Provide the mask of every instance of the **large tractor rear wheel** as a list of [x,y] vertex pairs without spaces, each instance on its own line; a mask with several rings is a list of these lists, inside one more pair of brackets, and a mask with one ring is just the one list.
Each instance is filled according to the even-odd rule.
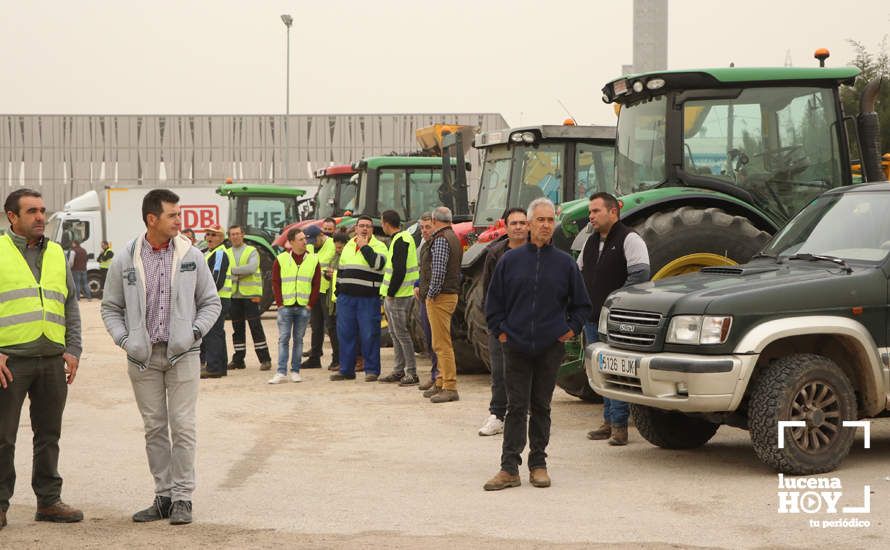
[[747,218],[729,214],[718,208],[705,208],[689,206],[683,206],[678,208],[654,213],[633,226],[646,243],[650,258],[651,279],[656,280],[699,270],[704,267],[720,265],[733,265],[746,262],[766,244],[770,237],[768,233],[757,228]]
[[484,365],[486,369],[490,371],[489,341],[489,334],[483,304],[484,296],[482,278],[478,276],[469,282],[466,303],[466,319],[468,339],[474,350],[476,356]]

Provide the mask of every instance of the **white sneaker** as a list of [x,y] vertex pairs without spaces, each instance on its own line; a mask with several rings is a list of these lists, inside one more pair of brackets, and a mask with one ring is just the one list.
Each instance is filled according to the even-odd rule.
[[504,422],[492,414],[486,420],[477,433],[481,436],[490,436],[502,433],[504,428]]
[[268,384],[274,384],[285,383],[287,380],[287,376],[283,374],[280,373],[276,373],[268,382]]
[[302,378],[299,372],[292,372],[290,376],[290,378],[291,382],[302,382]]

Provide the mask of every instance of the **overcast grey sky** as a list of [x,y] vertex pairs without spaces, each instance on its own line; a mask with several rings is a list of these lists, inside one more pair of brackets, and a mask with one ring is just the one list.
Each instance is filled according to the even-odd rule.
[[[510,124],[559,123],[566,116],[556,99],[561,99],[581,123],[613,123],[612,108],[601,103],[599,90],[605,82],[620,75],[621,65],[632,62],[632,0],[448,0],[327,0],[323,1],[233,0],[89,0],[83,1],[1,0],[0,113],[283,113],[285,108],[285,27],[278,16],[289,12],[295,19],[291,34],[291,113],[419,112],[501,112]],[[854,55],[845,40],[857,39],[874,51],[890,27],[890,3],[886,0],[748,0],[729,2],[714,0],[669,0],[669,68],[783,65],[788,50],[795,66],[813,66],[812,52],[819,46],[831,49],[830,65],[846,65]]]

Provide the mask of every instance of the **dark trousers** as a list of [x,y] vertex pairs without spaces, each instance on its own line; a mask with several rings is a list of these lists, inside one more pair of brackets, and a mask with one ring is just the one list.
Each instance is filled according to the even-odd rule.
[[504,379],[505,358],[504,351],[504,347],[498,339],[497,335],[490,333],[489,338],[490,371],[491,379],[491,396],[489,412],[503,421],[507,410],[507,396]]
[[[505,359],[505,382],[508,400],[503,437],[501,469],[513,475],[518,474],[518,467],[522,463],[521,454],[526,444],[526,427],[529,445],[528,465],[529,469],[546,468],[546,448],[549,442],[551,422],[550,407],[555,386],[557,373],[564,354],[564,347],[561,342],[557,342],[536,354],[521,353],[510,349],[509,344],[504,345]],[[530,417],[525,418],[530,410]]]
[[213,373],[220,373],[224,375],[227,373],[227,349],[225,332],[224,327],[226,317],[231,308],[231,300],[227,298],[220,298],[222,309],[218,318],[207,334],[203,337],[201,347],[201,362],[207,364],[207,371]]
[[437,357],[432,347],[432,334],[426,307],[425,299],[417,299],[422,329],[424,333],[424,341],[426,349],[430,356],[432,366],[431,371],[431,378],[434,382],[438,375],[438,362]]
[[336,327],[336,317],[329,312],[327,306],[327,294],[332,291],[329,290],[325,293],[320,295],[316,307],[312,307],[310,320],[311,340],[310,357],[315,358],[321,358],[323,354],[323,344],[325,332],[327,333],[331,342],[333,363],[339,362],[339,348]]
[[260,313],[258,303],[246,298],[231,298],[230,313],[233,330],[233,343],[234,353],[232,361],[236,363],[244,363],[246,352],[246,343],[245,320],[250,329],[257,357],[260,362],[271,361],[264,331],[260,319]]
[[32,487],[39,507],[52,505],[60,499],[62,479],[58,472],[59,442],[62,424],[62,418],[67,396],[67,385],[62,356],[48,357],[8,357],[7,365],[14,379],[5,390],[0,387],[0,510],[7,510],[14,491],[16,477],[14,465],[14,454],[22,407],[26,394],[30,401],[30,423],[33,434],[33,458]]

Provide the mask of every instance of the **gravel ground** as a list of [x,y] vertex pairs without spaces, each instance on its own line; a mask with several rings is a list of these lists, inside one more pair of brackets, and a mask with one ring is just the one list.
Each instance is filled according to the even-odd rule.
[[[165,523],[134,525],[128,517],[152,500],[152,484],[145,459],[142,428],[126,372],[123,353],[112,344],[101,323],[97,301],[81,304],[85,322],[85,350],[78,377],[69,394],[62,439],[60,470],[64,478],[63,500],[84,510],[86,518],[81,524],[55,525],[33,522],[34,499],[29,486],[31,456],[28,414],[23,414],[16,458],[18,482],[9,513],[9,526],[0,532],[0,548],[153,548],[163,546],[222,548],[266,547],[345,548],[620,548],[805,548],[838,543],[850,548],[886,547],[889,485],[890,424],[885,420],[873,422],[871,449],[863,450],[861,440],[835,476],[843,483],[842,505],[861,506],[864,485],[871,485],[871,514],[778,514],[777,476],[757,461],[744,431],[723,427],[708,445],[695,451],[666,451],[652,447],[631,430],[631,444],[619,449],[585,439],[585,432],[599,424],[602,407],[581,402],[556,389],[549,466],[554,485],[548,489],[532,488],[524,472],[522,487],[493,493],[484,492],[481,485],[498,470],[501,436],[482,438],[475,433],[487,415],[488,379],[483,375],[459,376],[460,402],[436,405],[424,401],[416,389],[362,381],[329,383],[327,370],[303,370],[304,382],[269,386],[254,357],[248,356],[248,368],[219,380],[203,380],[199,402],[198,489],[194,497],[195,524],[175,528]],[[810,528],[810,522],[856,517],[870,523],[869,527]],[[277,336],[273,314],[263,319],[270,342]],[[392,349],[383,349],[384,374],[392,363]],[[428,374],[429,362],[419,358],[419,369]]]

